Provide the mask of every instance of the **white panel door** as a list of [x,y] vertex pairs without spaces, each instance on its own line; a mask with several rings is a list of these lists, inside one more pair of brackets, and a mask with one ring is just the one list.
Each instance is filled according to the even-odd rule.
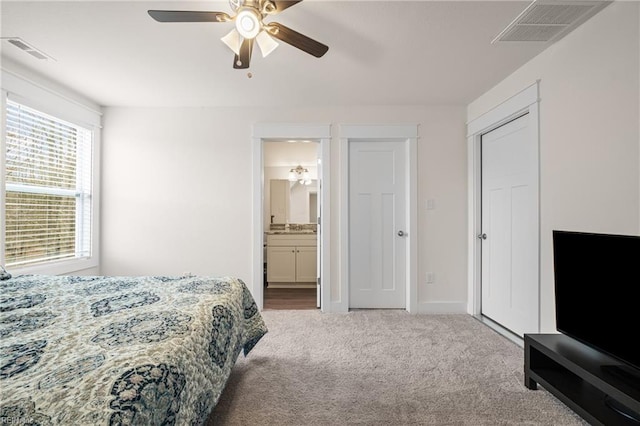
[[483,315],[521,336],[525,333],[538,332],[539,299],[538,292],[538,180],[537,143],[530,134],[528,113],[482,136],[482,290],[481,311]]
[[406,214],[406,143],[393,141],[383,142],[371,142],[349,141],[349,307],[354,308],[406,308],[406,249],[407,239],[405,234]]

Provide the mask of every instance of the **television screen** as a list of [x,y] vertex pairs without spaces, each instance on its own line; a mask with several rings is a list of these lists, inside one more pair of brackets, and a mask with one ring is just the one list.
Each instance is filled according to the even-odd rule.
[[558,331],[583,342],[640,369],[640,351],[637,338],[640,334],[640,236],[632,236],[586,233],[563,231],[553,231],[553,248],[556,308],[556,322]]

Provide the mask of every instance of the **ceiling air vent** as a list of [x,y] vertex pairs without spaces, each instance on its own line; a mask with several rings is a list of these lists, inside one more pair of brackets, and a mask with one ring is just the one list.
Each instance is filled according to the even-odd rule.
[[20,38],[18,37],[2,37],[1,39],[13,45],[29,54],[34,57],[41,60],[53,60],[55,59],[40,50],[29,44]]
[[534,0],[523,12],[500,33],[492,42],[549,42],[558,40],[576,28],[610,3],[611,1]]

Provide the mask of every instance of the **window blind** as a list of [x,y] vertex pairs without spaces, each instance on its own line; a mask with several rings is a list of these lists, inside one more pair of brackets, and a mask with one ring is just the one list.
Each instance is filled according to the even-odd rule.
[[92,138],[92,131],[64,121],[12,101],[7,100],[6,127],[5,261],[8,266],[22,266],[70,258],[89,257],[91,252]]

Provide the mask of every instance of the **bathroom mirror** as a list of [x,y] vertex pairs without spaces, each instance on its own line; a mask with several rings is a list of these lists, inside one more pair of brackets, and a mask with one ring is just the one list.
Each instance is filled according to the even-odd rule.
[[271,223],[315,223],[317,207],[317,180],[312,180],[311,185],[304,185],[297,182],[291,182],[286,179],[270,179],[270,207]]

